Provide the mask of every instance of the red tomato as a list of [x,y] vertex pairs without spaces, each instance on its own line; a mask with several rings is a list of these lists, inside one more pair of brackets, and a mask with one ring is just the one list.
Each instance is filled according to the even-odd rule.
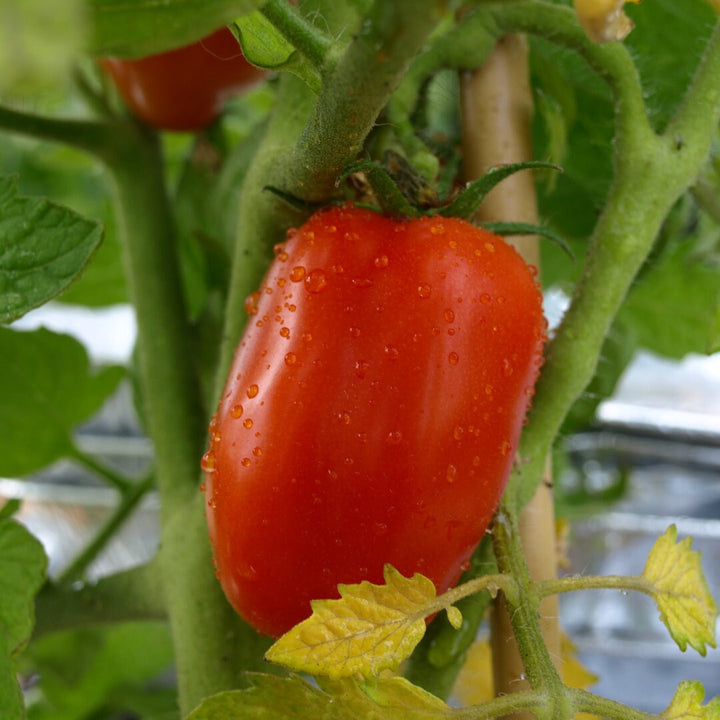
[[210,428],[211,446],[202,461],[206,476],[207,517],[218,577],[231,604],[259,631],[276,637],[310,614],[311,599],[337,597],[337,583],[382,582],[383,564],[390,563],[407,576],[419,571],[433,581],[440,593],[455,584],[494,514],[510,472],[516,446],[540,364],[545,328],[539,289],[530,268],[506,241],[459,219],[427,218],[397,221],[363,209],[345,207],[318,212],[280,247],[260,289],[248,299],[250,321],[237,351],[224,394]]
[[167,52],[134,60],[106,58],[99,61],[113,79],[127,105],[136,116],[157,129],[183,131],[199,130],[213,122],[220,113],[226,99],[253,84],[263,76],[263,72],[248,63],[231,31],[224,27],[196,43]]

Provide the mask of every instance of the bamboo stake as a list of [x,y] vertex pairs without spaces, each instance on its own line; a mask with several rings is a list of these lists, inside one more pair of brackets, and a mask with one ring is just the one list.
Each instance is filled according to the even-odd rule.
[[[523,36],[509,35],[499,41],[492,54],[481,68],[462,77],[462,104],[464,173],[466,181],[476,178],[494,165],[532,159],[531,132],[532,102],[527,61],[527,43]],[[552,492],[548,474],[548,482],[542,484],[519,518],[521,537],[531,575],[537,580],[555,577],[557,572],[557,560]],[[520,172],[506,179],[488,195],[476,217],[479,222],[516,221],[538,224],[538,217],[534,181],[531,172]],[[516,647],[507,611],[500,595],[491,620],[495,693],[502,694],[527,689],[522,661]],[[544,599],[541,609],[543,635],[557,666],[560,661],[560,640],[557,597]],[[539,248],[537,237],[525,236],[510,239],[529,264],[539,267]],[[533,714],[514,714],[513,720],[532,718]]]

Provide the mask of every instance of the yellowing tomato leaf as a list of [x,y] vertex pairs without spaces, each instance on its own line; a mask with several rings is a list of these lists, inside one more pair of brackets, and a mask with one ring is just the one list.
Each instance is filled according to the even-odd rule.
[[[623,11],[626,0],[574,0],[574,5],[579,21],[592,41],[597,43],[623,40],[633,28],[633,24]],[[641,0],[627,0],[631,2],[638,2]]]
[[19,195],[15,178],[0,177],[0,322],[12,321],[57,295],[69,286],[81,272],[101,242],[103,233],[100,223],[89,220],[66,208],[41,198],[30,198]]
[[720,697],[716,697],[703,707],[702,702],[705,694],[703,686],[698,682],[685,681],[678,686],[670,706],[659,716],[665,720],[720,720]]
[[658,538],[649,555],[643,574],[644,579],[652,584],[653,592],[662,620],[680,649],[685,651],[688,644],[704,656],[706,652],[706,644],[715,647],[715,627],[718,610],[710,592],[700,564],[700,552],[690,550],[692,538],[687,538],[677,543],[677,528],[672,524],[662,537]]
[[422,720],[428,718],[451,717],[452,711],[445,703],[402,678],[385,678],[361,682],[350,679],[323,681],[316,688],[297,676],[281,677],[264,674],[249,674],[251,687],[245,690],[221,693],[206,699],[197,709],[188,716],[187,720],[313,720],[367,720],[372,717],[387,720]]
[[341,599],[313,601],[313,614],[280,638],[266,653],[266,658],[295,670],[335,678],[347,677],[359,673],[367,677],[375,676],[385,669],[394,669],[407,658],[425,633],[425,616],[431,611],[426,610],[436,595],[435,587],[430,580],[419,574],[407,579],[391,566],[385,566],[385,585],[376,585],[366,581],[352,585],[338,585]]

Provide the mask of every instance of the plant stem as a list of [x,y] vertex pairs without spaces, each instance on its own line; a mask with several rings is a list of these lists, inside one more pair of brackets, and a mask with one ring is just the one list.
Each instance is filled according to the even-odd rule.
[[291,44],[301,52],[313,65],[318,71],[324,71],[327,59],[334,46],[332,38],[319,30],[302,16],[297,9],[284,0],[270,0],[259,10]]
[[611,575],[607,576],[581,576],[555,579],[543,581],[536,584],[537,593],[543,597],[580,590],[601,589],[615,589],[623,592],[629,590],[640,592],[651,596],[655,595],[657,588],[642,576],[626,576]]
[[138,483],[132,481],[100,463],[96,458],[89,454],[84,452],[79,447],[74,447],[71,458],[84,465],[99,477],[121,493],[126,493]]
[[213,573],[202,495],[198,490],[199,462],[204,444],[206,416],[202,405],[198,376],[193,359],[170,208],[164,182],[163,167],[157,135],[134,126],[123,126],[125,134],[119,134],[106,159],[116,184],[127,275],[131,298],[137,314],[139,372],[149,431],[154,444],[157,485],[160,496],[161,539],[158,561],[175,648],[180,709],[185,715],[207,695],[237,686],[239,669],[251,665],[250,658],[256,653],[257,635],[241,622],[230,608]]
[[82,585],[60,585],[47,583],[36,597],[36,616],[34,637],[39,637],[47,633],[72,628],[136,620],[166,620],[167,616],[161,582],[156,560],[148,564],[102,578],[96,582]]
[[63,585],[78,579],[106,546],[152,487],[154,482],[154,476],[150,476],[138,482],[131,483],[123,491],[119,502],[108,519],[99,529],[95,536],[76,558],[64,569],[57,579],[58,584]]
[[615,178],[602,214],[593,232],[587,261],[570,306],[546,351],[546,363],[536,389],[529,425],[523,434],[519,454],[523,461],[512,476],[503,502],[509,507],[520,508],[529,500],[543,475],[545,460],[565,415],[593,377],[604,338],[632,282],[647,257],[665,217],[675,201],[693,181],[708,154],[720,117],[720,31],[715,30],[685,101],[663,137],[652,133],[644,107],[642,90],[636,69],[626,49],[620,44],[594,45],[586,38],[570,10],[541,2],[529,3],[522,2],[505,5],[492,12],[498,25],[506,29],[536,33],[579,52],[614,91],[616,111]]

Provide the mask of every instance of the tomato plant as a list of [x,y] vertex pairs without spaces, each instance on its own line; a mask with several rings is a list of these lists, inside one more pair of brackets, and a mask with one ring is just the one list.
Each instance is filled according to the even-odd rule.
[[264,72],[249,63],[244,57],[236,39],[226,26],[194,43],[169,51],[136,59],[102,58],[99,62],[112,78],[125,102],[134,114],[154,128],[175,131],[195,131],[205,127],[215,120],[220,113],[224,103],[229,97],[258,82]]
[[[0,505],[0,646],[0,718],[81,720],[93,717],[242,718],[490,718],[535,715],[541,720],[715,717],[720,699],[704,704],[700,683],[680,683],[673,699],[638,682],[628,707],[611,681],[594,693],[574,686],[559,620],[610,617],[604,613],[565,613],[557,598],[570,591],[607,588],[651,595],[675,644],[705,654],[715,641],[718,612],[697,555],[679,535],[702,526],[704,550],[710,546],[712,507],[675,480],[640,491],[625,465],[629,434],[617,446],[622,476],[607,492],[606,477],[568,451],[608,428],[597,411],[639,349],[676,359],[719,350],[720,29],[718,0],[589,1],[551,0],[202,0],[56,0],[38,23],[37,0],[14,2],[7,53],[0,55],[0,322]],[[623,559],[634,563],[637,537],[673,510],[702,504],[702,524],[668,523],[644,565],[626,575],[590,576],[589,564],[565,571],[557,561],[556,512],[572,522],[593,511],[593,532],[625,533],[601,511],[627,487],[637,497],[662,496]],[[52,299],[59,314],[123,303],[134,323],[125,355],[116,361],[74,337],[43,328],[33,310]],[[232,102],[232,122],[213,123],[207,132],[171,134],[155,130],[196,130],[214,122],[226,93],[244,88],[249,75],[261,85]],[[69,524],[44,540],[62,488],[75,504]],[[477,676],[490,677],[478,630],[488,620],[495,687],[481,695]],[[570,466],[592,475],[569,507]],[[98,57],[116,79],[129,111],[117,113],[118,90],[98,72]],[[623,651],[633,643],[644,622],[619,628]],[[557,313],[545,339],[541,291]],[[720,694],[716,676],[705,667],[708,691]],[[108,416],[123,437],[103,438]],[[692,448],[692,462],[713,456]]]
[[380,582],[386,562],[408,575],[421,571],[442,591],[454,584],[489,523],[503,491],[542,356],[543,328],[542,301],[535,279],[518,253],[500,238],[455,218],[396,220],[353,207],[319,211],[281,246],[264,282],[249,299],[250,323],[239,347],[221,403],[211,427],[211,447],[205,457],[208,516],[217,569],[227,596],[244,617],[262,632],[277,636],[310,614],[310,600],[335,596],[337,583]]

